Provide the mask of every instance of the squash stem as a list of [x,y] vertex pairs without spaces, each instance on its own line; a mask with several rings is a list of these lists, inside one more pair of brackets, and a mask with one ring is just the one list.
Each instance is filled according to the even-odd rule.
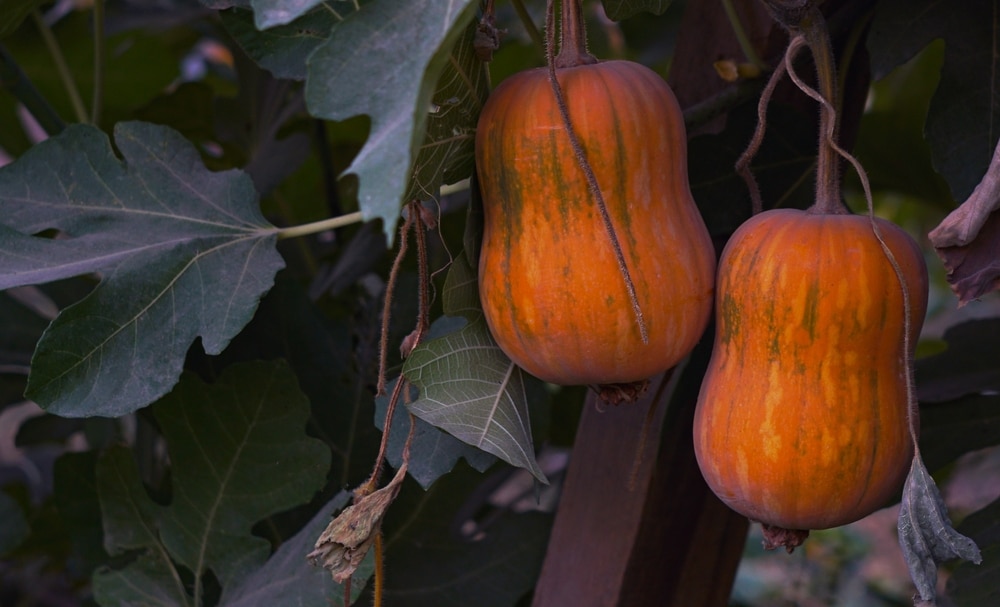
[[817,74],[819,94],[827,103],[821,103],[816,192],[816,198],[813,208],[814,212],[829,214],[845,214],[847,210],[841,200],[840,158],[834,146],[838,138],[839,128],[836,109],[837,89],[837,76],[829,34],[824,18],[818,8],[812,6],[799,24],[802,38],[809,48],[813,56]]
[[[615,255],[616,261],[624,281],[627,293],[634,312],[642,343],[649,344],[648,330],[631,275],[605,201],[595,175],[573,126],[561,88],[556,75],[556,59],[553,55],[554,0],[549,1],[547,16],[547,52],[548,76],[569,142],[579,166],[583,172],[588,184],[588,188],[595,202]],[[581,35],[585,43],[585,32],[583,28],[580,0],[564,0],[562,16],[565,20],[568,14],[581,29],[577,33]],[[571,26],[564,21],[562,27],[563,31],[575,29],[577,26]],[[588,54],[591,59],[596,60]]]
[[[559,51],[554,60],[555,67],[562,68],[597,63],[597,59],[588,52],[586,30],[582,7],[582,0],[561,0],[560,38]],[[550,29],[554,27],[555,23],[549,23]],[[551,4],[556,0],[550,0]]]

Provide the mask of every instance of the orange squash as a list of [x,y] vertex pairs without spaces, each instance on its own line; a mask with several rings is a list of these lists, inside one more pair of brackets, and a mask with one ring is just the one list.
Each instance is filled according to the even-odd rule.
[[648,329],[648,343],[643,343],[633,308],[607,231],[570,142],[545,68],[518,73],[504,81],[487,99],[476,133],[476,161],[484,208],[484,235],[479,264],[479,287],[486,320],[498,344],[513,361],[536,377],[558,384],[616,384],[644,380],[677,364],[696,344],[711,314],[715,257],[712,241],[691,196],[687,175],[685,131],[679,106],[669,86],[654,71],[634,62],[607,61],[556,69],[573,125],[602,192]]
[[[899,279],[874,234],[868,216],[774,209],[753,217],[736,231],[721,255],[717,287],[717,328],[714,349],[698,400],[693,430],[697,460],[708,485],[727,505],[751,519],[782,530],[824,529],[853,522],[881,507],[900,489],[913,454],[908,427],[907,366],[913,355],[904,351],[904,304]],[[880,231],[902,270],[911,304],[909,345],[915,346],[927,307],[927,275],[923,257],[915,242],[900,228],[879,218]]]

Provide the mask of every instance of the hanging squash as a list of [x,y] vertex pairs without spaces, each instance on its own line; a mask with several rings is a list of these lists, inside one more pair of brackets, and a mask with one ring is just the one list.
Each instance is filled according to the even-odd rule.
[[823,529],[853,522],[883,506],[899,490],[913,455],[908,424],[907,365],[913,355],[904,348],[915,345],[927,306],[927,271],[919,248],[903,230],[878,218],[879,230],[902,271],[911,301],[910,336],[904,336],[903,298],[899,280],[876,237],[868,217],[793,210],[771,210],[753,217],[735,232],[721,255],[717,288],[717,329],[713,352],[697,403],[694,428],[695,451],[701,471],[712,490],[732,509],[768,526],[790,530]]
[[[487,100],[479,121],[476,138],[476,161],[484,208],[484,235],[479,264],[479,287],[486,320],[498,344],[513,361],[535,376],[557,384],[618,384],[642,381],[673,366],[691,350],[703,332],[709,318],[713,293],[715,253],[709,234],[691,196],[687,173],[685,130],[676,97],[660,76],[640,64],[624,61],[599,62],[587,53],[578,0],[563,2],[563,43],[554,65],[569,121],[579,139],[579,155],[574,149],[546,68],[521,72],[502,82]],[[604,220],[583,165],[589,165],[604,202],[610,227]]]

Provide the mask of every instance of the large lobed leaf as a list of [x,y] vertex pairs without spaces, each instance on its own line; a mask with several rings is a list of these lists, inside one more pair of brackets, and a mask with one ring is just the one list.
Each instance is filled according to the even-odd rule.
[[382,218],[387,239],[392,240],[403,197],[409,187],[409,177],[425,131],[435,86],[448,61],[449,54],[475,13],[478,3],[472,0],[377,0],[367,4],[333,27],[328,40],[314,51],[309,59],[306,98],[310,114],[326,119],[341,120],[364,114],[371,117],[371,128],[368,140],[345,173],[358,175],[359,183],[358,200],[365,219]]
[[259,30],[255,22],[255,14],[248,10],[236,8],[219,13],[222,23],[247,54],[276,77],[297,80],[305,80],[307,76],[306,60],[312,52],[326,41],[331,29],[338,21],[335,15],[325,10],[316,10],[303,15],[290,24],[273,27],[264,31]]
[[425,135],[414,162],[410,187],[403,200],[417,199],[424,200],[436,198],[442,185],[454,183],[471,175],[473,170],[475,129],[482,106],[489,92],[489,73],[485,63],[476,54],[474,44],[479,24],[473,20],[466,26],[463,34],[448,54],[448,62],[437,83],[427,121]]
[[[309,407],[286,364],[258,362],[230,366],[215,384],[208,386],[192,376],[186,376],[169,395],[154,405],[153,412],[166,440],[172,463],[172,494],[169,506],[158,506],[144,490],[133,455],[124,447],[113,448],[99,461],[97,477],[107,549],[112,555],[135,555],[135,559],[121,569],[100,571],[94,578],[95,598],[103,605],[139,604],[186,605],[192,600],[175,564],[182,565],[199,579],[211,570],[223,587],[223,604],[247,604],[248,597],[274,596],[283,578],[301,581],[297,590],[284,587],[284,596],[292,601],[294,593],[322,594],[312,600],[293,603],[320,605],[339,594],[323,581],[325,574],[308,566],[302,553],[294,560],[287,551],[307,545],[311,532],[325,524],[325,516],[318,516],[288,547],[268,560],[270,542],[250,533],[254,523],[309,500],[323,486],[331,455],[323,443],[304,434]],[[328,504],[326,515],[340,504]]]
[[913,56],[933,40],[940,38],[945,41],[945,55],[939,85],[930,105],[925,132],[931,145],[935,168],[948,180],[955,200],[965,200],[987,170],[994,147],[1000,137],[1000,28],[995,16],[998,2],[943,2],[939,0],[884,0],[878,4],[868,41],[874,77],[880,78]]
[[[124,158],[117,159],[105,134],[93,127],[77,125],[32,149],[16,162],[0,170],[0,289],[47,282],[96,271],[104,277],[100,285],[80,302],[64,310],[48,328],[36,348],[26,394],[49,411],[64,416],[118,416],[143,407],[169,391],[180,375],[185,353],[198,336],[207,353],[218,354],[252,317],[261,296],[270,288],[283,261],[274,247],[277,231],[261,215],[251,180],[238,170],[212,174],[204,167],[196,150],[175,131],[156,125],[129,121],[115,127],[115,144]],[[44,238],[36,234],[57,229],[59,238]]]

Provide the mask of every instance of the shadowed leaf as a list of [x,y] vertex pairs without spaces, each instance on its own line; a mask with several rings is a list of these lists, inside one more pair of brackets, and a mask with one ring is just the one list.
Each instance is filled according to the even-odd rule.
[[[75,126],[33,148],[18,161],[0,170],[0,288],[42,283],[91,272],[101,272],[102,283],[80,302],[63,310],[41,338],[33,359],[27,395],[51,412],[66,416],[116,416],[131,412],[161,397],[176,383],[188,348],[199,335],[206,353],[219,354],[251,318],[262,295],[272,286],[275,273],[285,264],[275,249],[276,230],[262,218],[250,178],[238,171],[207,172],[196,150],[173,130],[147,123],[120,123],[115,130],[115,143],[125,160],[115,157],[107,137],[95,127]],[[59,230],[58,239],[34,236],[45,230]]]
[[514,465],[527,469],[542,482],[547,482],[535,459],[523,372],[504,355],[491,336],[484,319],[480,318],[468,324],[458,331],[422,344],[406,359],[402,374],[420,390],[420,398],[406,406],[414,415],[469,444],[484,450]]
[[[174,567],[175,562],[187,568],[198,580],[211,569],[223,587],[241,587],[264,566],[270,552],[270,542],[250,533],[255,522],[305,502],[323,485],[330,458],[328,447],[303,433],[310,408],[285,363],[257,363],[230,366],[210,387],[191,376],[184,377],[172,393],[154,405],[153,411],[166,439],[172,468],[172,495],[169,507],[154,505],[142,486],[131,453],[119,447],[100,462],[98,481],[108,552],[115,554],[137,551],[137,558],[124,568],[102,573],[94,580],[98,598],[103,605],[144,604],[143,593],[155,590],[156,604],[187,604],[189,596]],[[304,570],[310,569],[304,559],[299,563]]]
[[479,5],[471,0],[382,0],[367,4],[333,27],[328,40],[316,49],[309,58],[306,98],[310,113],[323,119],[340,120],[363,114],[371,116],[371,130],[368,140],[345,173],[357,175],[359,180],[358,201],[365,219],[381,218],[387,238],[392,241],[403,197],[409,187],[410,173],[425,133],[434,90],[454,45],[459,40]]
[[947,179],[955,200],[964,200],[970,195],[989,165],[992,153],[1000,134],[1000,26],[995,18],[996,2],[942,2],[938,0],[885,0],[878,3],[868,40],[874,78],[878,79],[916,54],[934,39],[942,38],[945,43],[945,55],[939,84],[930,105],[925,128],[935,167]]

